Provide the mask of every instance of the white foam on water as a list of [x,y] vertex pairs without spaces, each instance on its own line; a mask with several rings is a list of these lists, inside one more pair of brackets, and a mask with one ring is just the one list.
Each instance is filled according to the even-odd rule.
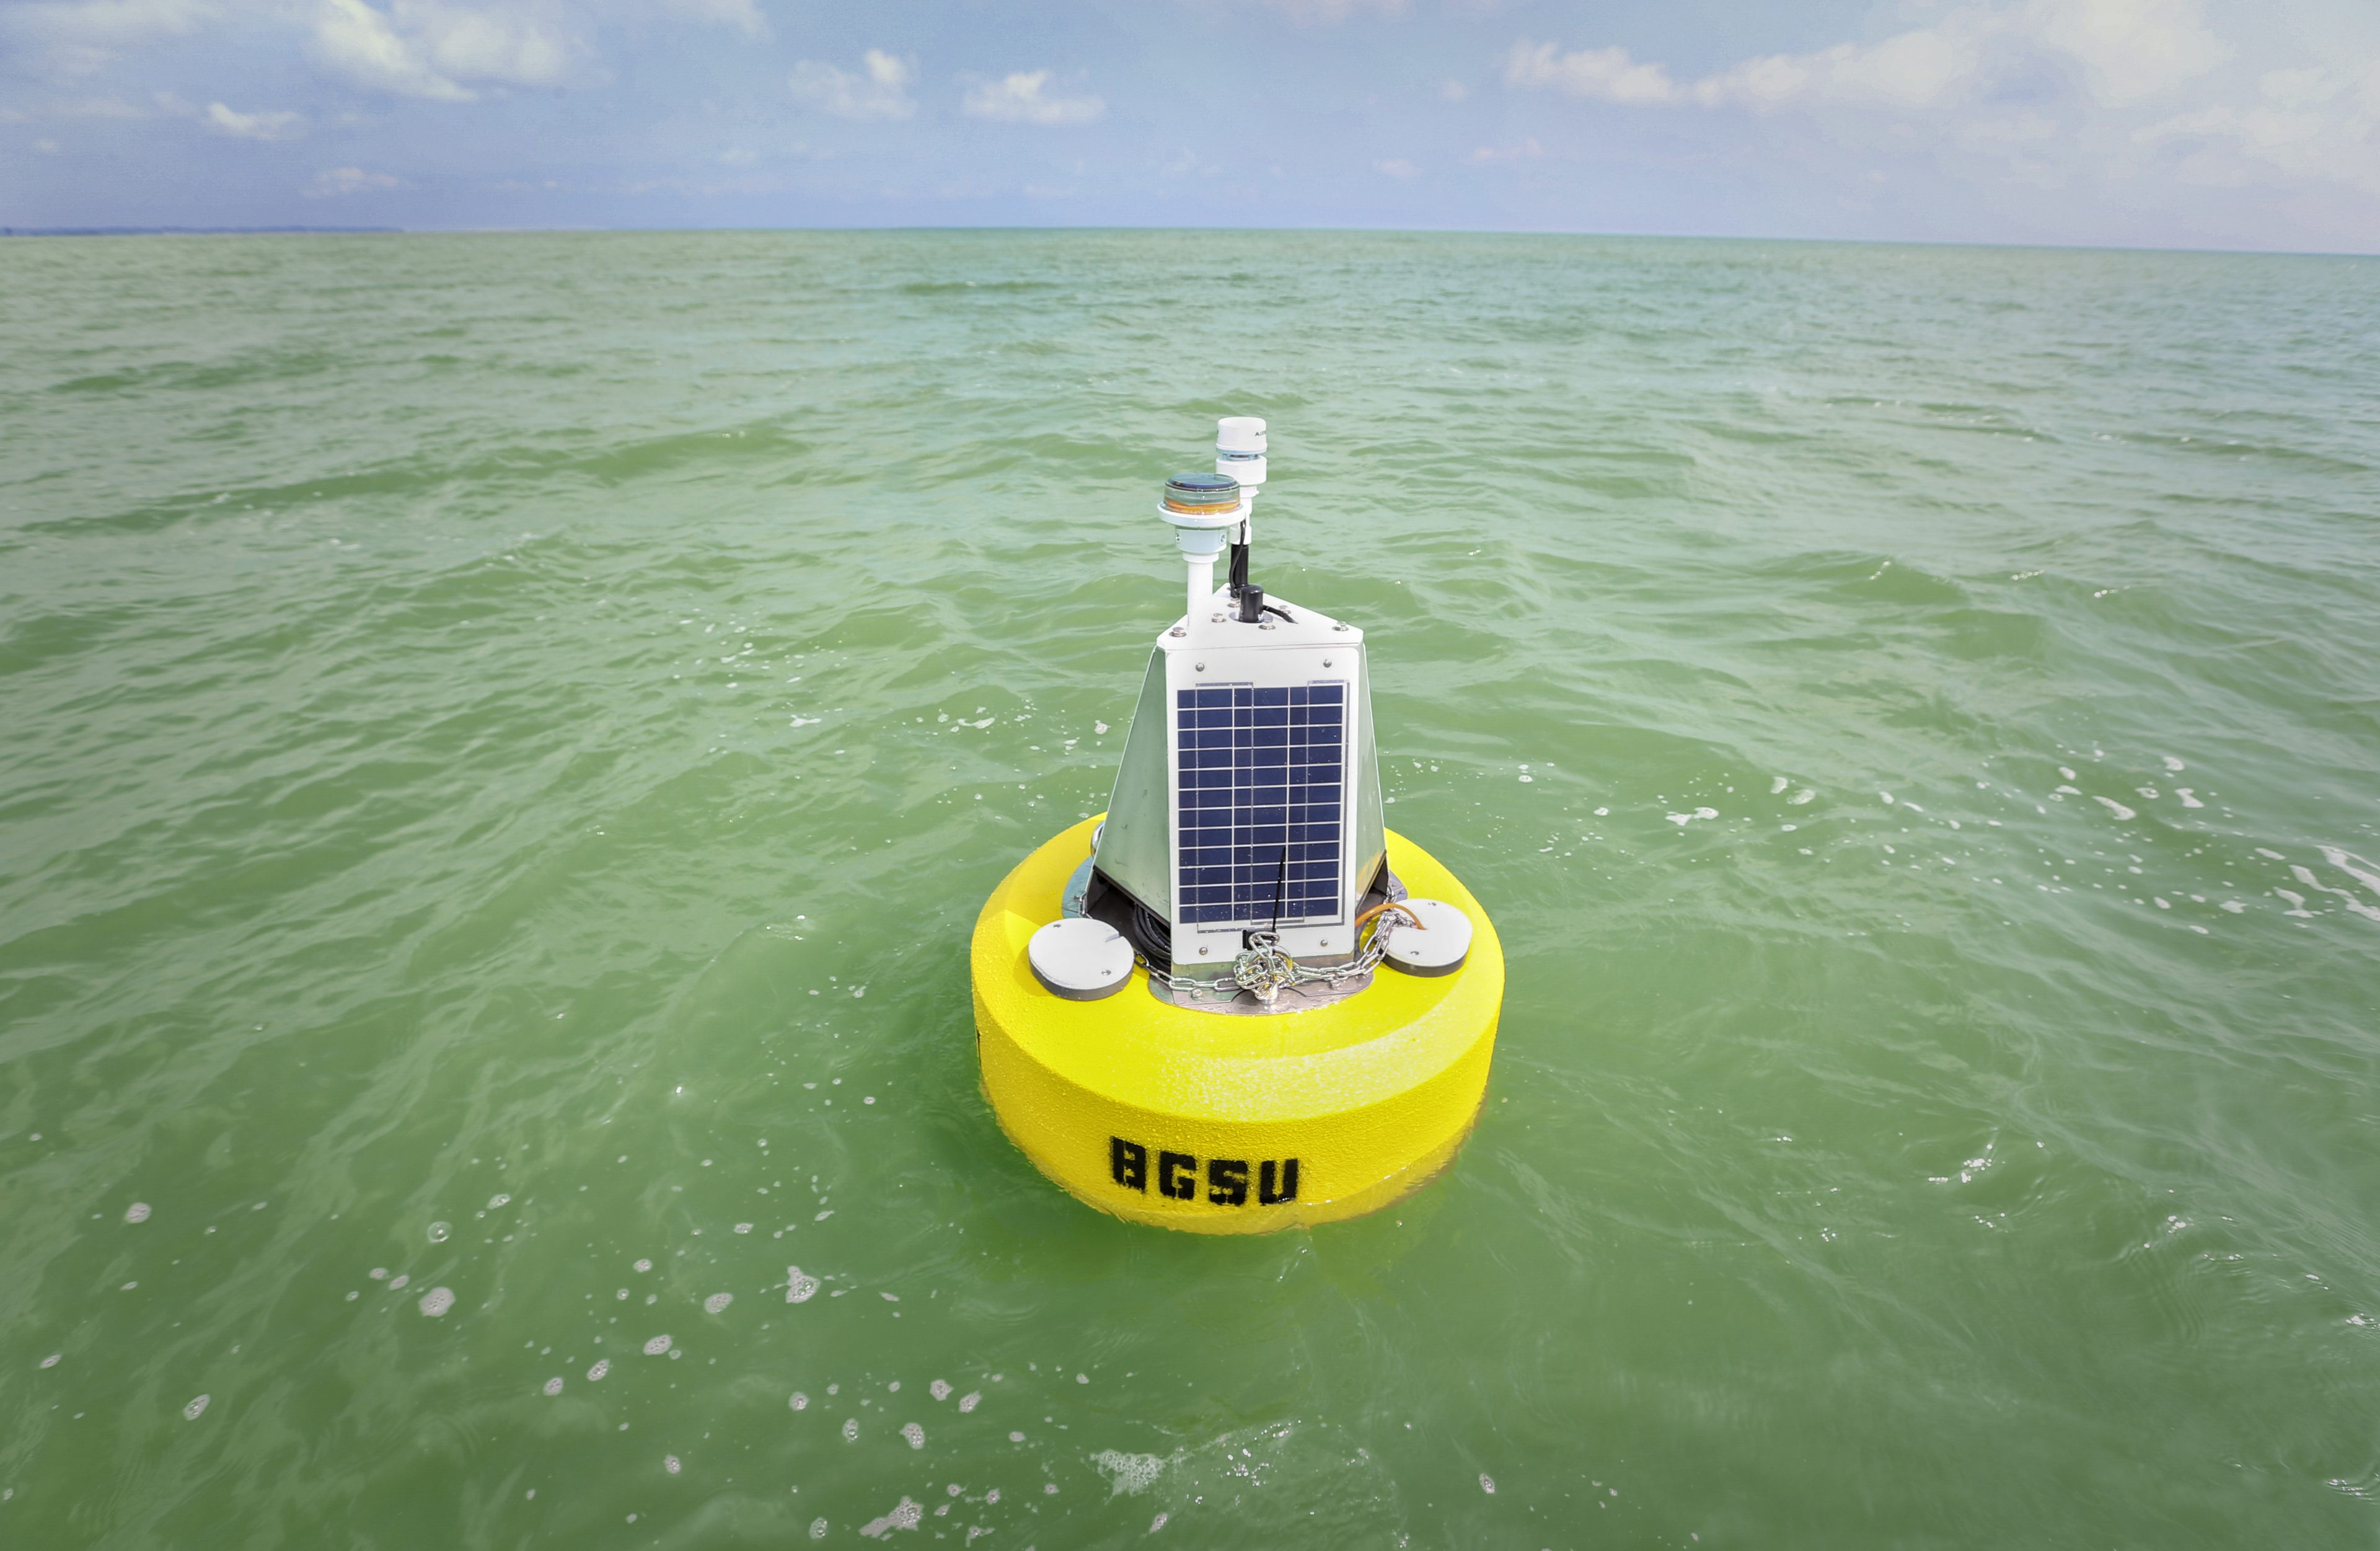
[[808,1530],[809,1537],[814,1540],[823,1539],[828,1532],[828,1522],[823,1517],[813,1520]]
[[915,1530],[923,1519],[923,1507],[905,1495],[891,1511],[863,1526],[859,1533],[868,1538],[880,1538],[892,1530]]
[[946,1381],[938,1378],[930,1382],[929,1388],[932,1398],[938,1401],[947,1399],[953,1392],[952,1387]]
[[1814,800],[1816,794],[1813,788],[1803,788],[1788,800],[1789,805],[1803,805]]
[[2301,865],[2292,865],[2291,870],[2293,875],[2309,888],[2338,898],[2350,911],[2374,921],[2380,921],[2380,910],[2365,903],[2352,892],[2322,884],[2309,869]]
[[820,1288],[819,1280],[803,1273],[798,1265],[789,1265],[788,1270],[788,1282],[786,1286],[786,1302],[791,1303],[802,1303],[814,1297]]
[[2160,756],[2165,766],[2169,772],[2181,772],[2187,768],[2184,762],[2173,756],[2168,754]]
[[2380,894],[2380,873],[2363,871],[2350,863],[2365,860],[2340,848],[2323,846],[2318,848],[2326,861],[2342,871],[2376,894]]
[[512,1198],[509,1194],[501,1192],[491,1197],[487,1204],[487,1209],[492,1210],[499,1209],[509,1203]]
[[638,1273],[650,1272],[652,1267],[652,1262],[649,1259],[640,1258],[633,1263],[632,1269]]
[[1137,1495],[1155,1483],[1168,1461],[1152,1454],[1129,1454],[1111,1449],[1102,1451],[1093,1458],[1092,1464],[1111,1479],[1111,1495]]
[[852,1415],[843,1418],[843,1441],[846,1443],[856,1443],[859,1441],[859,1418]]
[[914,1422],[904,1424],[900,1430],[901,1435],[913,1450],[922,1449],[925,1444],[925,1435],[921,1426]]
[[680,1473],[682,1469],[682,1463],[675,1455],[664,1455],[663,1467],[666,1472],[673,1475]]
[[2306,902],[2303,897],[2287,889],[2277,888],[2272,892],[2288,902],[2293,907],[2283,913],[2288,916],[2312,919],[2313,914],[2303,908]]
[[128,1206],[124,1215],[124,1221],[128,1224],[139,1224],[147,1221],[152,1213],[149,1203],[137,1202]]
[[589,1381],[599,1381],[605,1377],[610,1370],[609,1359],[601,1359],[589,1367],[587,1376]]
[[384,1279],[390,1275],[386,1267],[374,1267],[368,1274],[370,1279],[379,1280]]
[[1148,1533],[1154,1533],[1161,1530],[1168,1521],[1170,1515],[1164,1512],[1160,1512],[1154,1516]]
[[805,1411],[809,1404],[808,1396],[798,1390],[792,1393],[789,1398],[789,1409],[795,1411]]
[[48,1369],[56,1366],[62,1360],[62,1353],[53,1353],[42,1359],[38,1366],[42,1369]]
[[563,1392],[565,1386],[565,1379],[559,1375],[548,1379],[542,1386],[542,1393],[549,1397],[557,1396]]
[[980,1392],[970,1392],[960,1398],[958,1408],[961,1412],[970,1412],[979,1404],[982,1398]]
[[193,1421],[198,1420],[207,1409],[211,1401],[210,1394],[201,1393],[187,1403],[183,1410],[183,1414],[187,1420]]
[[2193,788],[2178,787],[2174,789],[2185,809],[2203,809],[2205,805],[2193,796]]
[[672,1347],[672,1337],[665,1333],[655,1337],[644,1343],[642,1349],[647,1356],[657,1356],[668,1352]]
[[2235,899],[2223,901],[2219,908],[2229,913],[2237,914],[2244,912],[2246,906],[2240,901]]
[[704,1301],[703,1306],[707,1313],[717,1315],[733,1303],[733,1294],[722,1291],[709,1296]]
[[2119,821],[2129,821],[2136,816],[2135,811],[2107,797],[2098,796],[2093,800],[2103,805]]
[[1779,795],[1785,792],[1791,784],[1789,778],[1780,776],[1773,777],[1770,795]]
[[2255,848],[2256,854],[2276,861],[2287,861],[2286,857],[2281,853],[2263,847]]
[[433,1288],[419,1299],[419,1307],[425,1316],[439,1317],[450,1311],[455,1301],[455,1294],[449,1288],[440,1286]]
[[443,1221],[434,1221],[428,1225],[427,1233],[429,1240],[433,1243],[442,1243],[446,1241],[452,1233],[450,1225]]
[[733,1230],[735,1234],[742,1235],[750,1233],[755,1225],[749,1222],[744,1222],[734,1225]]

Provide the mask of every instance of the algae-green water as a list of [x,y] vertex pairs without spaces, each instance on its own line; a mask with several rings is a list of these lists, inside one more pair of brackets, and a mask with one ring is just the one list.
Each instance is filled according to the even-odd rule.
[[[2369,1545],[2380,1532],[2380,264],[2367,260],[1454,236],[929,233],[45,239],[0,246],[0,1541],[10,1547],[967,1546],[1814,1547]],[[1102,806],[1149,642],[1180,605],[1180,568],[1153,498],[1235,412],[1272,423],[1256,580],[1368,629],[1390,822],[1456,868],[1501,931],[1511,979],[1487,1106],[1454,1166],[1402,1206],[1351,1224],[1233,1241],[1125,1227],[1062,1195],[1004,1141],[978,1092],[964,947],[986,893],[1038,841]]]

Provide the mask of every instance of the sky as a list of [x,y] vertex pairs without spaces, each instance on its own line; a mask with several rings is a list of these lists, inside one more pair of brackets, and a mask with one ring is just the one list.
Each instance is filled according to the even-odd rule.
[[427,228],[1140,226],[1436,228],[2380,252],[2380,0],[1054,0],[816,5],[804,0],[0,0],[0,227],[382,226]]

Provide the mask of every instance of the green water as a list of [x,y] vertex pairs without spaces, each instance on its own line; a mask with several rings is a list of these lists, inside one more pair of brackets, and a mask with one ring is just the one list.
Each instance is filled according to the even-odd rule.
[[[2336,1546],[2380,1539],[2380,264],[2370,261],[1463,237],[912,234],[39,240],[0,247],[0,1540],[9,1546],[696,1547],[845,1543],[914,1502],[891,1542],[1066,1551],[1152,1544],[1269,1547]],[[1218,1242],[1117,1225],[1060,1195],[1004,1142],[978,1094],[963,946],[985,893],[1038,840],[1102,804],[1149,639],[1180,604],[1155,485],[1205,458],[1220,413],[1269,416],[1274,460],[1257,580],[1368,628],[1391,822],[1453,864],[1498,921],[1512,976],[1487,1112],[1454,1168],[1400,1209],[1327,1230]]]

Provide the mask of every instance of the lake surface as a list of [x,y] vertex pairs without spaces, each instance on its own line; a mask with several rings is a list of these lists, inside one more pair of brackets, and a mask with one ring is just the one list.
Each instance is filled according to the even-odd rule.
[[[0,246],[0,1539],[11,1546],[698,1547],[828,1543],[1355,1548],[2366,1545],[2380,1518],[2380,262],[1455,235],[926,233],[42,239]],[[1349,1225],[1234,1242],[1122,1226],[1059,1193],[1007,1144],[978,1095],[964,948],[985,894],[1038,840],[1103,805],[1150,639],[1180,605],[1180,568],[1151,503],[1232,412],[1272,422],[1256,580],[1368,629],[1390,822],[1456,868],[1497,921],[1512,974],[1487,1108],[1455,1167],[1402,1206]]]

